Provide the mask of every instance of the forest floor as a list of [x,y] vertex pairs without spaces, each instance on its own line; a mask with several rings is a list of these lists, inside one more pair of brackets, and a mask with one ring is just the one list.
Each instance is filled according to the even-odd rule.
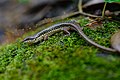
[[[29,45],[25,43],[21,43],[22,40],[27,36],[33,35],[45,28],[48,27],[55,23],[50,23],[52,24],[47,24],[46,27],[44,26],[40,27],[37,29],[33,31],[26,33],[23,37],[18,39],[14,42],[13,43],[4,45],[0,47],[0,80],[104,80],[116,80],[120,79],[120,56],[115,53],[111,53],[105,52],[93,46],[88,43],[80,36],[79,36],[77,32],[71,32],[71,36],[64,36],[64,33],[62,32],[57,33],[49,38],[49,39],[45,41],[41,44]],[[119,27],[120,23],[118,23],[114,21],[107,21],[109,20],[103,21],[102,27],[99,27],[95,29],[94,30],[86,26],[85,26],[89,21],[84,17],[80,17],[77,20],[83,28],[83,32],[91,39],[97,43],[101,45],[106,47],[110,47],[110,39],[113,34],[119,30]],[[54,22],[57,23],[59,22]]]

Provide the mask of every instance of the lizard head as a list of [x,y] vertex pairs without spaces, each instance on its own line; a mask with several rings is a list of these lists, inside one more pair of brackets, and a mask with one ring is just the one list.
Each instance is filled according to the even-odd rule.
[[35,37],[29,37],[25,38],[22,42],[27,43],[34,43],[36,39]]

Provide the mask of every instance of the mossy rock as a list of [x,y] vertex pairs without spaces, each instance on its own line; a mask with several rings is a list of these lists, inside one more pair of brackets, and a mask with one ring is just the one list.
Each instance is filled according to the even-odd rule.
[[[82,37],[77,34],[77,32],[71,32],[71,36],[64,36],[64,32],[59,32],[61,33],[57,33],[49,38],[48,40],[42,43],[32,45],[24,44],[26,43],[21,43],[22,39],[19,39],[15,42],[1,47],[0,50],[0,80],[116,80],[120,79],[120,67],[119,69],[120,63],[120,56],[113,53],[109,53],[102,51],[99,49],[87,43]],[[84,33],[91,39],[99,44],[103,46],[110,47],[110,38],[117,30],[118,32],[119,26],[120,24],[113,21],[103,21],[103,27],[92,30],[86,26],[83,26],[89,21],[82,17],[79,19],[77,19],[80,24],[80,25],[84,27]],[[32,35],[39,31],[40,30],[44,28],[42,26],[35,31],[32,31],[25,35],[24,36]]]

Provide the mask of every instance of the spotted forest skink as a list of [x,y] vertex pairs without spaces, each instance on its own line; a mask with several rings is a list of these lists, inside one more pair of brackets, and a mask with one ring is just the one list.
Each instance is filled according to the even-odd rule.
[[105,51],[113,52],[117,52],[117,50],[110,48],[105,47],[98,44],[93,41],[86,36],[82,30],[82,26],[81,28],[78,23],[75,21],[71,21],[69,22],[64,22],[53,25],[48,28],[41,31],[36,34],[36,35],[28,37],[23,40],[23,42],[28,43],[37,43],[39,41],[47,40],[48,38],[48,37],[57,32],[64,31],[70,35],[70,34],[69,30],[73,30],[77,31],[79,35],[83,37],[86,41],[95,46]]

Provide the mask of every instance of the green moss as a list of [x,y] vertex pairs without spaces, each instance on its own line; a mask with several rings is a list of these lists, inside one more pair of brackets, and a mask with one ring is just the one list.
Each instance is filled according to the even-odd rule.
[[[40,44],[41,43],[34,45],[30,45],[23,43],[21,43],[21,39],[19,39],[14,43],[10,44],[0,47],[0,80],[50,80],[100,80],[104,79],[105,80],[109,80],[113,79],[114,80],[118,80],[120,77],[120,67],[119,69],[120,63],[120,57],[117,55],[106,53],[87,43],[82,37],[77,34],[77,32],[71,32],[71,36],[64,36],[63,32],[59,32],[61,33],[57,33],[49,38],[48,40]],[[110,47],[110,38],[114,32],[116,32],[119,28],[119,24],[115,22],[113,22],[105,21],[102,28],[97,28],[96,30],[92,30],[88,27],[84,26],[84,33],[90,38],[96,42],[104,46],[109,47]],[[83,26],[88,23],[88,20],[84,19],[85,18],[81,18],[77,21]],[[39,31],[40,30],[44,28],[42,27],[35,31],[25,35],[23,36],[31,35]]]

